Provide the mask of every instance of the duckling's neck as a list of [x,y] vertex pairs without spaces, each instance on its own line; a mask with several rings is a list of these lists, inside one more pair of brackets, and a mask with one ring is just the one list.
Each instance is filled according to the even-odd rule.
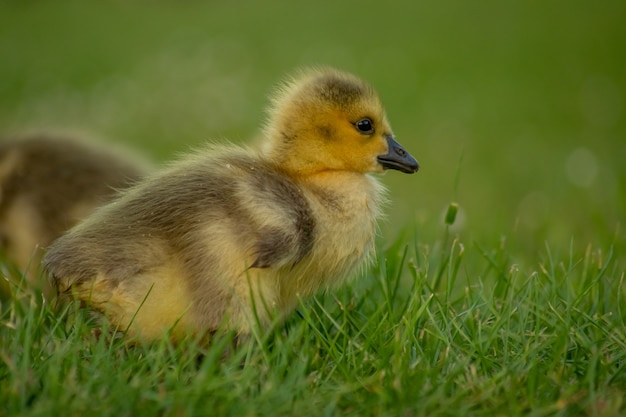
[[343,188],[346,186],[353,186],[357,184],[369,184],[373,178],[364,174],[351,171],[326,169],[324,170],[312,171],[301,173],[299,172],[292,176],[306,183],[319,185],[325,188],[327,187],[334,188]]
[[348,213],[360,212],[366,207],[370,215],[375,218],[379,216],[379,209],[380,203],[384,201],[384,188],[377,179],[370,175],[347,171],[333,171],[327,170],[304,176],[299,176],[296,181],[316,195],[323,203],[327,203],[331,208]]
[[[304,178],[322,176],[339,171],[344,172],[339,161],[334,160],[328,155],[321,156],[319,152],[312,152],[308,149],[301,149],[296,146],[295,149],[286,145],[285,140],[279,140],[274,138],[262,144],[258,154],[260,158],[280,172],[295,180]],[[277,135],[269,136],[272,138]]]

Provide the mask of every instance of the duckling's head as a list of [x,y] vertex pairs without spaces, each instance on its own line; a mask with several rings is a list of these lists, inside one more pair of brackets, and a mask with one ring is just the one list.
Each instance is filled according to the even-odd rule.
[[381,172],[386,169],[393,169],[408,173],[415,173],[420,168],[416,160],[395,140],[380,99],[372,87],[360,79],[350,74],[331,69],[325,68],[306,71],[284,84],[274,98],[265,132],[266,136],[262,151],[266,157],[294,176],[313,174],[326,171],[347,171],[360,173]]

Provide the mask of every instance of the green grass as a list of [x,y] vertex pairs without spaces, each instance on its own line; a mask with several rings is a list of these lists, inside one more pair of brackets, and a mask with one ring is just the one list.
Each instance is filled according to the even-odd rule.
[[90,330],[99,326],[83,311],[71,305],[55,312],[35,294],[18,290],[3,308],[0,323],[0,396],[3,415],[134,415],[456,415],[563,415],[617,416],[626,413],[626,291],[623,260],[610,248],[574,248],[557,256],[547,247],[535,265],[519,265],[505,244],[489,249],[453,238],[447,245],[400,241],[383,252],[372,271],[349,287],[304,302],[289,321],[233,349],[230,335],[219,336],[208,349],[190,341],[174,347],[165,340],[148,346],[125,347],[121,338],[95,337]]
[[[361,279],[338,291],[307,300],[285,325],[269,330],[233,352],[227,335],[207,349],[190,342],[174,347],[165,342],[129,349],[119,340],[93,337],[94,319],[74,306],[53,310],[28,288],[15,288],[0,307],[0,415],[429,415],[588,415],[609,416],[626,415],[626,231],[626,53],[626,3],[622,0],[497,2],[369,0],[337,2],[171,2],[0,1],[0,133],[36,128],[82,131],[128,145],[160,161],[212,139],[228,138],[239,143],[257,134],[267,96],[278,80],[298,66],[326,64],[355,72],[372,83],[380,93],[398,140],[420,161],[422,168],[415,177],[392,173],[384,176],[392,202],[382,228],[378,261]],[[444,224],[451,199],[459,203],[456,223]],[[12,272],[2,263],[3,277]]]

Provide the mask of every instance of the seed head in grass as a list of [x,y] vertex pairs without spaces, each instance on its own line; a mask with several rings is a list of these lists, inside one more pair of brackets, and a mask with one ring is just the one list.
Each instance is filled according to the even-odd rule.
[[461,231],[464,227],[466,223],[466,215],[463,209],[459,204],[455,202],[451,202],[441,213],[441,219],[445,226],[446,232],[451,232],[455,233]]
[[445,224],[449,226],[452,226],[455,222],[458,211],[459,208],[458,203],[452,202],[448,207],[445,217]]

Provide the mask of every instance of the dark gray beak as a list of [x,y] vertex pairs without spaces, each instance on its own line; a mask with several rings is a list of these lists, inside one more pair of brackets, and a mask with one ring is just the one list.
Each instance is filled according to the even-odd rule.
[[417,160],[404,149],[404,147],[394,140],[393,136],[387,136],[388,148],[388,153],[377,157],[378,162],[386,169],[391,169],[398,170],[405,173],[414,173],[418,171],[419,167]]

